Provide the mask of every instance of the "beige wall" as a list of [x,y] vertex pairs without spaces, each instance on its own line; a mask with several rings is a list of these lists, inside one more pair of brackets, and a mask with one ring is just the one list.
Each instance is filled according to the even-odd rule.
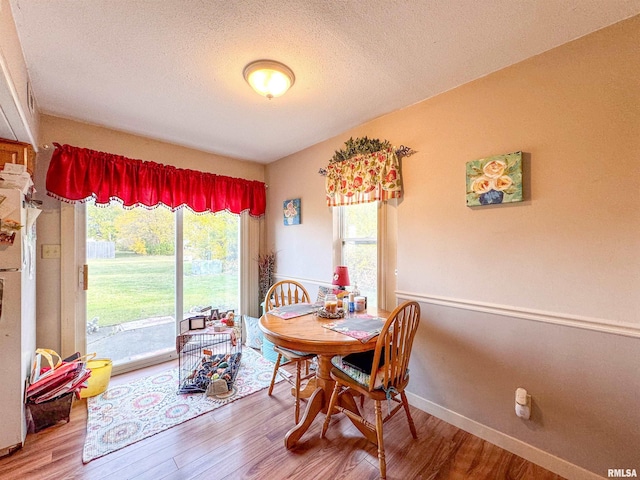
[[[60,202],[46,195],[45,180],[54,142],[92,149],[125,156],[130,158],[151,161],[228,176],[260,181],[264,181],[264,166],[256,163],[231,159],[112,130],[51,116],[42,116],[41,127],[40,145],[50,145],[48,150],[41,149],[37,156],[36,179],[37,198],[44,200],[43,211],[38,220],[38,252],[43,244],[61,244],[61,229]],[[61,272],[59,259],[37,259],[38,302],[37,306],[38,316],[37,339],[39,347],[52,348],[59,352],[62,344],[60,325],[61,294],[60,285]]]
[[[323,176],[316,174],[318,170],[333,153],[331,145],[323,145],[315,146],[286,159],[268,165],[266,181],[268,185],[266,221],[268,226],[267,233],[266,249],[276,251],[277,269],[278,274],[287,277],[305,278],[330,283],[333,270],[332,260],[333,256],[331,248],[333,236],[332,227],[332,214],[323,195],[325,182]],[[301,198],[301,225],[285,226],[283,220],[283,201],[294,198]],[[314,297],[317,290],[311,289],[309,293]]]
[[[412,360],[412,403],[572,478],[583,478],[591,472],[606,477],[608,468],[640,468],[640,411],[636,406],[640,383],[640,187],[640,59],[640,17],[635,17],[426,101],[382,117],[267,167],[268,197],[267,244],[279,252],[277,270],[282,275],[322,282],[331,277],[332,216],[323,199],[323,178],[315,173],[350,136],[370,136],[413,147],[419,153],[403,160],[405,195],[398,207],[397,298],[417,298],[422,304],[423,316]],[[465,206],[465,161],[521,150],[525,153],[525,201],[517,204],[475,208]],[[280,218],[283,199],[302,197],[302,226],[284,227]],[[528,423],[514,416],[514,394],[517,386],[525,387],[533,397],[533,417]]]

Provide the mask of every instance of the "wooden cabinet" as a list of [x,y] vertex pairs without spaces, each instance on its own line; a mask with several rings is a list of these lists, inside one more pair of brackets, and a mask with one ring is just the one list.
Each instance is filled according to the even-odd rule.
[[0,139],[0,171],[5,163],[21,164],[26,166],[27,172],[33,177],[35,169],[35,152],[31,145],[27,143],[23,143],[4,139]]

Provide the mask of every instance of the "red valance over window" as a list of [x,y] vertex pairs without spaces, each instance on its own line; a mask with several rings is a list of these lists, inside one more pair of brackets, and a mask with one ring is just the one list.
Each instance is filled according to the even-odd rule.
[[174,210],[185,205],[197,213],[227,211],[236,214],[246,211],[253,216],[263,216],[266,206],[266,187],[264,183],[174,167],[151,162],[131,159],[125,157],[67,145],[54,144],[55,148],[47,174],[46,187],[49,195],[67,202],[81,202],[94,198],[97,205],[106,205],[113,199],[119,199],[125,207],[143,206],[151,208],[161,204]]

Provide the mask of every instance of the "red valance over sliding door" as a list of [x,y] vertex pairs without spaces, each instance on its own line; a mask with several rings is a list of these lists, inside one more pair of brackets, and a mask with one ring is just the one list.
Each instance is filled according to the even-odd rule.
[[81,202],[94,198],[97,205],[106,205],[113,199],[119,199],[125,207],[143,206],[151,208],[161,204],[174,210],[185,205],[197,213],[227,211],[236,214],[246,211],[254,217],[263,216],[266,206],[266,187],[264,183],[174,167],[151,162],[131,159],[125,157],[67,145],[54,144],[55,148],[47,174],[46,187],[49,195],[67,202]]

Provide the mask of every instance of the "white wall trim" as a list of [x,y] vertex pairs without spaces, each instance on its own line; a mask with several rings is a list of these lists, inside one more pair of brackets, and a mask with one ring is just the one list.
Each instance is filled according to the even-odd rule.
[[152,356],[127,362],[123,364],[113,364],[111,376],[113,376],[133,371],[147,367],[156,365],[160,363],[176,360],[177,362],[178,356],[175,349]]
[[395,291],[397,298],[404,300],[414,300],[419,302],[456,308],[540,322],[590,330],[611,334],[640,338],[640,324],[634,324],[576,315],[558,313],[490,303],[411,292],[403,291]]
[[407,396],[410,404],[415,407],[446,422],[525,459],[559,475],[570,480],[601,480],[603,477],[529,444],[443,407],[424,398],[407,391]]
[[239,313],[256,317],[260,316],[260,310],[258,298],[259,286],[259,271],[257,259],[259,255],[260,243],[260,231],[262,220],[250,216],[247,212],[242,212],[240,219],[240,249],[239,262],[240,284],[239,288],[240,294]]
[[60,323],[60,341],[59,352],[65,357],[79,350],[76,324],[76,296],[78,288],[79,276],[78,266],[76,262],[76,214],[74,205],[62,202],[60,213],[60,229],[61,233],[60,240],[61,248],[60,271]]

